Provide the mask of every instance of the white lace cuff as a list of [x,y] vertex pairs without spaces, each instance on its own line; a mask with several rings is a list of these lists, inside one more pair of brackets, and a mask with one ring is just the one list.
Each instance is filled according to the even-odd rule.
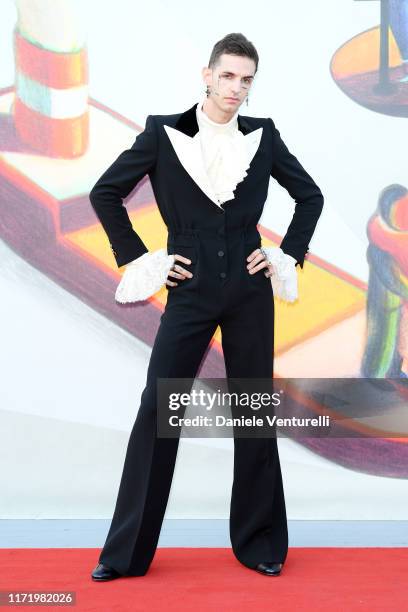
[[133,302],[146,299],[156,293],[166,281],[169,271],[175,260],[174,255],[168,255],[165,247],[155,251],[145,253],[139,257],[127,264],[121,280],[116,290],[115,297],[116,301],[122,303]]
[[262,247],[269,263],[274,266],[275,272],[270,277],[274,294],[285,301],[292,302],[298,299],[298,284],[297,271],[295,266],[297,261],[295,258],[283,252],[280,247]]

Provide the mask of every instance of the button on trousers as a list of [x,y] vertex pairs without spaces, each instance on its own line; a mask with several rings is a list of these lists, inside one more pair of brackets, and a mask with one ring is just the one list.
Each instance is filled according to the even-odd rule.
[[[274,329],[274,305],[271,281],[264,274],[263,269],[253,275],[248,274],[246,257],[261,244],[258,232],[226,232],[222,236],[219,232],[209,233],[204,240],[203,233],[169,232],[168,250],[191,258],[192,264],[183,266],[193,271],[193,278],[178,281],[178,286],[168,288],[168,297],[152,350],[140,406],[130,435],[113,518],[99,561],[125,575],[141,576],[146,573],[154,557],[169,496],[180,438],[161,438],[157,436],[157,378],[195,378],[203,357],[216,329],[220,325],[227,378],[271,378],[273,373]],[[276,438],[248,438],[234,437],[234,465],[230,512],[230,534],[232,549],[237,559],[245,566],[253,568],[262,561],[285,562],[288,548],[287,520],[280,463]]]

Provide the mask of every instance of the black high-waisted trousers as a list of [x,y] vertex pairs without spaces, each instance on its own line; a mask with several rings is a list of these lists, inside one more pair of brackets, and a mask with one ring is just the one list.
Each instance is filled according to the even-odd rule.
[[[260,236],[255,228],[236,228],[227,230],[169,232],[167,247],[169,253],[178,253],[192,259],[191,265],[185,265],[194,275],[191,279],[179,280],[178,286],[168,288],[168,297],[151,354],[146,382],[137,416],[129,440],[113,518],[99,561],[123,574],[138,576],[146,574],[154,556],[169,495],[180,438],[157,437],[157,414],[156,410],[157,378],[194,378],[218,324],[221,330],[227,378],[273,378],[274,324],[274,306],[272,286],[263,269],[253,275],[248,274],[246,257],[260,245]],[[234,437],[234,466],[230,513],[230,535],[233,553],[240,562],[251,569],[263,561],[285,562],[288,548],[287,521],[283,485],[276,437],[252,438]]]

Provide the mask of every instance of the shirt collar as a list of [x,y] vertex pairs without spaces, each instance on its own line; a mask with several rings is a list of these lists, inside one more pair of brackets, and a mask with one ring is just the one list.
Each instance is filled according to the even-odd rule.
[[224,123],[219,123],[212,120],[208,116],[202,109],[203,104],[206,97],[204,97],[198,102],[196,110],[197,120],[200,127],[204,125],[210,127],[217,132],[230,132],[238,129],[238,120],[239,108],[236,112],[228,122]]

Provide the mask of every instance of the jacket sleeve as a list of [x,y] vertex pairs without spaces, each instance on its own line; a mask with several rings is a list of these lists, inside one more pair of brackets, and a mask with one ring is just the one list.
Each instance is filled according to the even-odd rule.
[[271,176],[276,179],[279,184],[286,189],[295,202],[295,210],[290,224],[280,246],[283,252],[295,258],[296,264],[303,268],[304,260],[311,239],[324,204],[324,198],[320,189],[295,156],[289,150],[283,141],[272,119],[270,119],[272,129],[273,145],[273,160],[271,172]]
[[123,203],[123,199],[128,195],[141,179],[153,169],[156,163],[157,153],[157,138],[154,118],[150,114],[146,120],[146,125],[144,131],[138,134],[131,148],[123,151],[98,180],[91,190],[89,196],[90,202],[108,237],[111,248],[119,268],[149,251],[133,228],[126,208]]

